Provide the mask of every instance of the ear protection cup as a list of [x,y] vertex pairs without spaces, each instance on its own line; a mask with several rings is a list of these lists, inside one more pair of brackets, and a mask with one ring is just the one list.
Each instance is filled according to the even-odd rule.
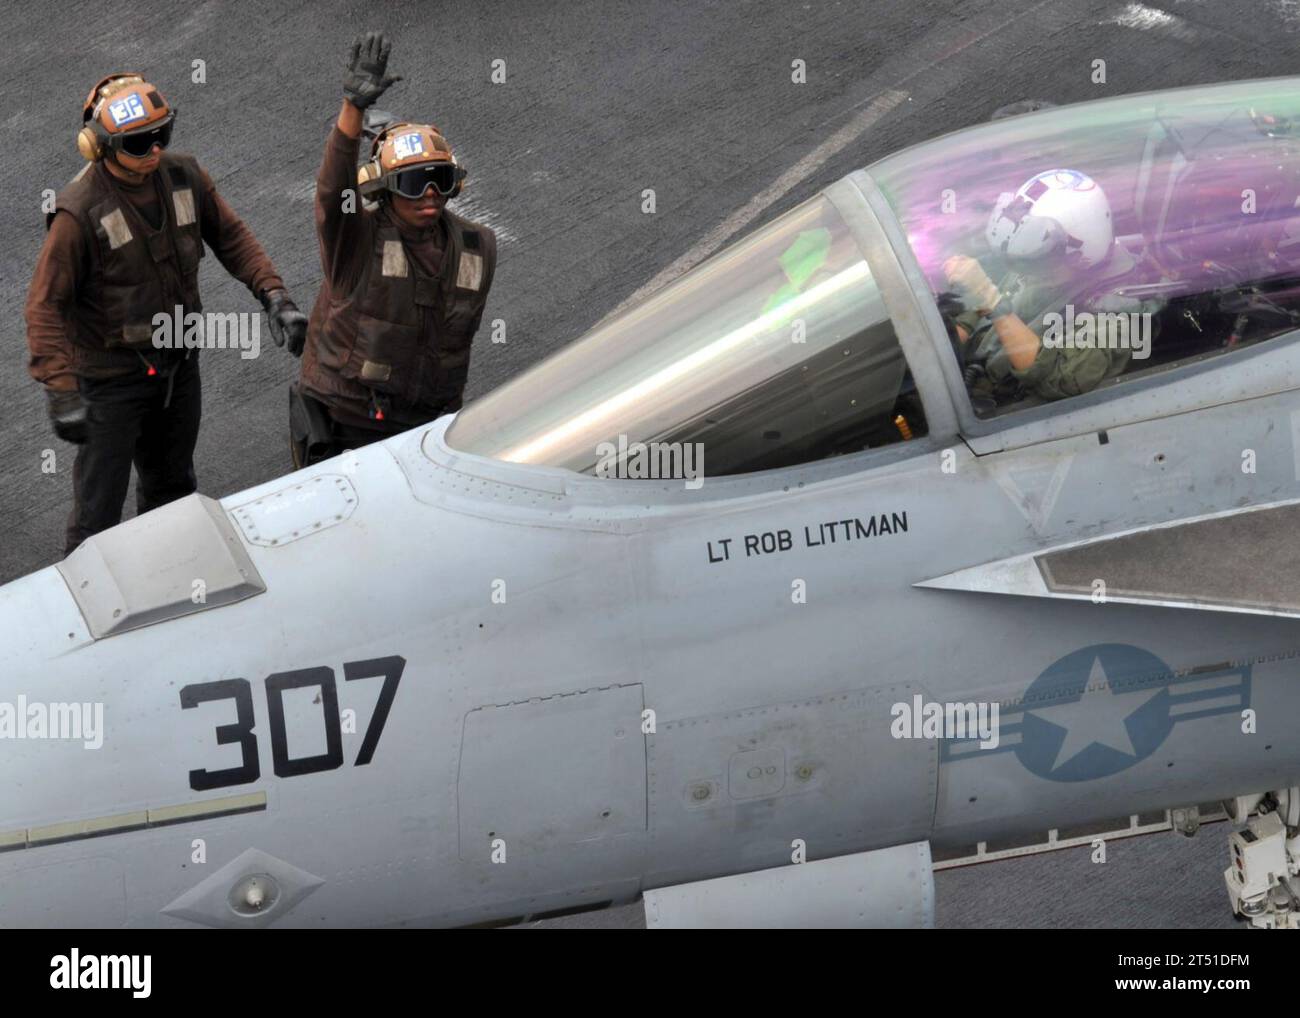
[[366,163],[359,168],[357,178],[359,191],[363,197],[371,197],[384,190],[379,164],[376,159]]
[[104,153],[103,147],[93,127],[87,126],[79,130],[76,139],[77,149],[81,156],[88,162],[94,162],[100,159]]
[[409,126],[404,122],[395,122],[383,128],[372,139],[368,161],[358,169],[358,188],[363,197],[371,197],[381,193],[385,190],[379,156],[384,141],[395,128]]

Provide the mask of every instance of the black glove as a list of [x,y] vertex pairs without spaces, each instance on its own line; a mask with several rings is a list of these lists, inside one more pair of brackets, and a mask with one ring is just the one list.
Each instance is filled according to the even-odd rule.
[[65,441],[75,444],[84,444],[87,440],[87,410],[78,390],[60,391],[47,388],[46,392],[49,414],[57,436]]
[[966,345],[960,338],[957,331],[958,325],[957,319],[965,310],[959,297],[953,291],[945,291],[936,295],[936,303],[943,323],[953,349],[957,357],[959,365],[964,366],[967,360]]
[[345,97],[352,105],[361,110],[368,109],[392,84],[402,80],[401,76],[387,77],[386,70],[391,44],[382,33],[371,32],[357,38],[353,44],[344,83]]
[[308,325],[308,317],[301,313],[289,296],[286,290],[276,289],[262,294],[262,302],[266,312],[273,340],[278,347],[287,347],[289,352],[296,357],[300,356],[304,346]]

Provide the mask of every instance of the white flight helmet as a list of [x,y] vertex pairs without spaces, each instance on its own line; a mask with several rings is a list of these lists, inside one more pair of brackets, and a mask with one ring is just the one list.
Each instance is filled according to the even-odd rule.
[[1030,178],[1015,192],[1001,193],[986,227],[986,237],[991,248],[1014,260],[1037,261],[1063,255],[1067,264],[1079,268],[1087,268],[1102,262],[1110,254],[1114,237],[1110,206],[1102,188],[1086,174],[1070,169],[1052,169]]

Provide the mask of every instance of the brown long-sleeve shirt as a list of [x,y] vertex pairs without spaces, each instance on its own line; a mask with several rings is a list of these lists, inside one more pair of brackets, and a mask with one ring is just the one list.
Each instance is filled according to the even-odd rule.
[[[317,181],[315,201],[315,218],[326,287],[334,297],[344,297],[354,289],[373,250],[374,214],[363,211],[357,191],[357,166],[359,139],[347,137],[335,124],[328,139]],[[413,228],[392,216],[392,221],[401,235],[404,245],[423,273],[435,279],[440,275],[445,248],[445,228],[440,217],[430,229]],[[352,212],[344,211],[344,189],[353,191]]]
[[[357,164],[360,139],[348,137],[335,125],[328,138],[317,180],[315,199],[315,219],[324,277],[318,299],[318,307],[327,307],[335,300],[346,298],[357,287],[369,259],[373,257],[377,213],[362,206],[357,187]],[[424,275],[436,279],[441,275],[446,249],[446,227],[441,215],[429,229],[413,228],[392,215],[387,218],[399,232],[405,249]],[[375,428],[375,424],[365,416],[334,405],[329,411],[338,421],[360,427]],[[304,372],[315,362],[316,351],[310,348],[304,355]],[[350,200],[345,200],[348,189],[351,193]]]
[[[74,216],[61,210],[53,218],[38,259],[25,306],[30,374],[38,381],[57,391],[75,390],[76,380],[71,369],[75,331],[71,321],[79,293],[91,270],[90,256],[82,229]],[[201,171],[203,186],[200,225],[202,238],[228,272],[247,286],[255,295],[284,286],[281,277],[252,232],[218,193],[206,171]],[[132,203],[155,229],[161,222],[160,195],[152,177],[136,187],[112,177],[112,184],[123,199]],[[109,174],[101,163],[86,171]]]

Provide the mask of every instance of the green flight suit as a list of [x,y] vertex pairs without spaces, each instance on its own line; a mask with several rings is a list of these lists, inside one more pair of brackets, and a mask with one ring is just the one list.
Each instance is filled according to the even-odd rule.
[[[1105,380],[1121,374],[1129,366],[1133,351],[1128,349],[1041,346],[1033,363],[1021,370],[1013,367],[990,321],[970,309],[955,319],[970,335],[966,348],[976,351],[976,359],[984,359],[987,373],[994,384],[1005,384],[1014,378],[1026,391],[1044,400],[1056,400],[1089,392]],[[1047,314],[1063,314],[1067,305],[1073,304],[1075,313],[1156,313],[1164,303],[1158,300],[1131,297],[1118,293],[1136,266],[1131,256],[1118,248],[1103,267],[1088,274],[1060,279],[1042,278],[1026,272],[1012,271],[1000,282],[999,290],[1017,316],[1041,339],[1047,330]]]

